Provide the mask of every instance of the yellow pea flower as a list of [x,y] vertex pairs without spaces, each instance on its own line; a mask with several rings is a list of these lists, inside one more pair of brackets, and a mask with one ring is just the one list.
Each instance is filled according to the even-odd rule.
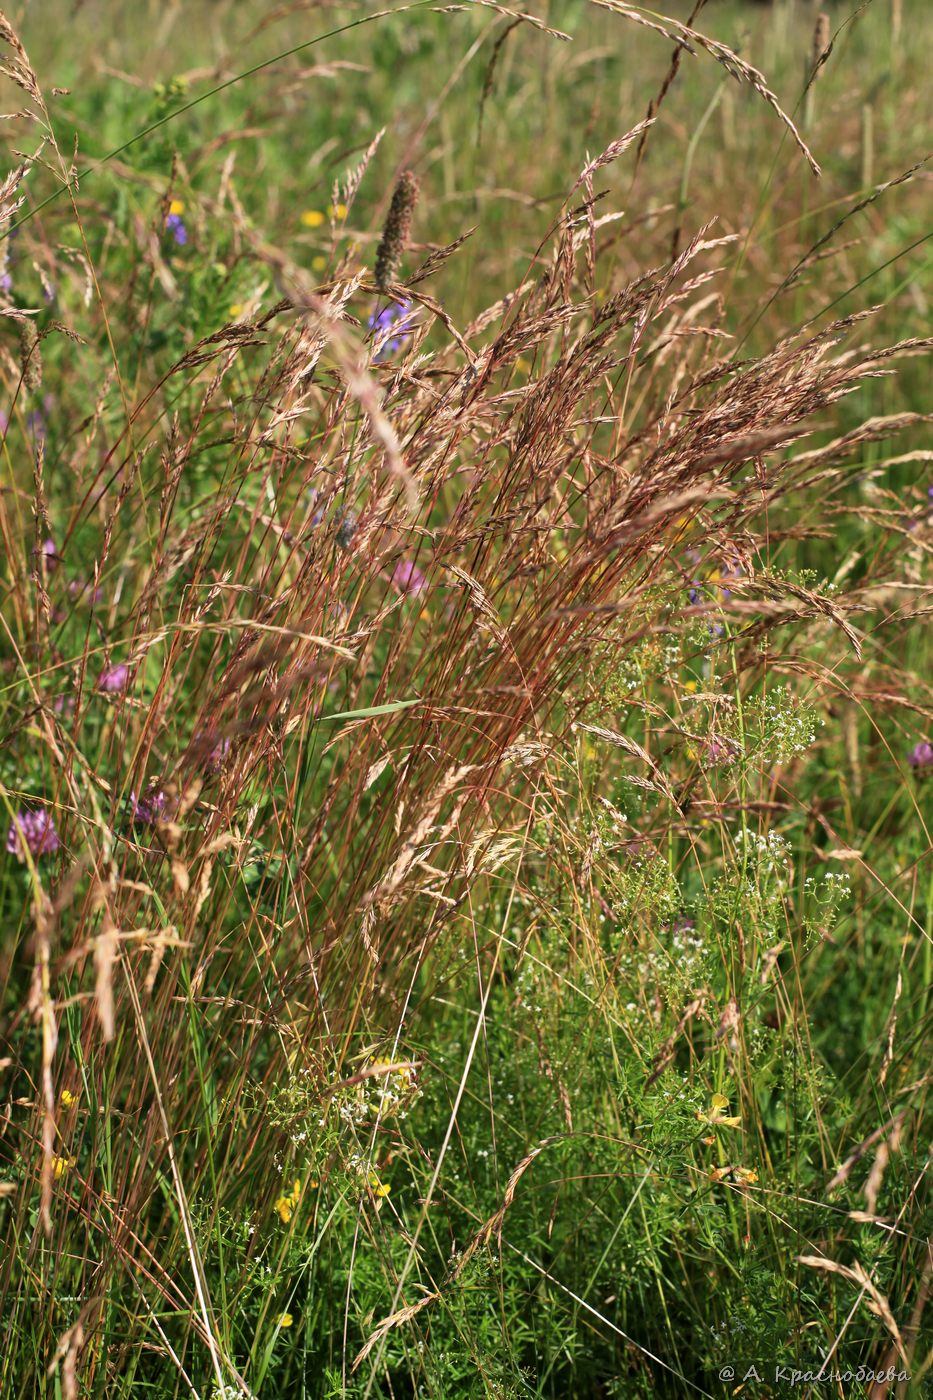
[[348,212],[348,206],[342,203],[336,205],[330,204],[327,211],[329,216],[343,221],[347,216]]
[[737,1127],[741,1125],[741,1118],[737,1116],[728,1116],[727,1111],[730,1103],[724,1095],[716,1093],[711,1097],[709,1110],[705,1113],[700,1112],[696,1115],[700,1121],[723,1127]]
[[283,1312],[277,1319],[277,1326],[280,1328],[289,1328],[293,1325],[294,1319],[292,1314],[288,1312]]
[[232,303],[228,309],[228,313],[231,319],[237,319],[243,314],[244,308],[241,303]]
[[56,1179],[60,1179],[64,1175],[66,1171],[72,1168],[76,1165],[76,1157],[67,1158],[56,1154],[52,1159],[53,1173]]
[[743,1185],[751,1185],[758,1181],[758,1174],[756,1170],[735,1165],[727,1165],[714,1168],[709,1173],[710,1181],[715,1184],[725,1181],[731,1177],[736,1184]]
[[169,208],[169,214],[179,216],[183,214],[185,207],[183,202],[177,199],[173,199],[170,203]]
[[390,1194],[391,1188],[389,1184],[381,1181],[378,1175],[375,1171],[370,1171],[368,1178],[368,1183],[374,1195],[378,1198],[382,1198],[386,1197]]
[[76,1103],[79,1095],[67,1088],[62,1088],[60,1095],[60,1102],[65,1107],[69,1107]]
[[274,1208],[278,1214],[282,1223],[287,1224],[291,1221],[294,1211],[301,1198],[301,1183],[296,1179],[289,1193],[280,1195],[274,1203]]
[[302,212],[300,216],[300,221],[305,227],[312,228],[319,228],[325,221],[325,216],[321,211],[308,209]]

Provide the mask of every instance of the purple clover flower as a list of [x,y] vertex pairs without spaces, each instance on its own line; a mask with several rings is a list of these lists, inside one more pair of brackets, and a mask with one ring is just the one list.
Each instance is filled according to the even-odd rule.
[[736,746],[730,741],[712,735],[704,745],[702,756],[703,767],[710,767],[728,764],[734,761],[737,756]]
[[168,805],[168,798],[166,793],[158,787],[149,787],[144,794],[139,797],[132,790],[130,796],[130,812],[131,824],[135,826],[153,826],[157,821],[165,819]]
[[416,596],[427,588],[427,578],[421,569],[411,561],[401,559],[395,567],[390,580],[400,593],[410,596]]
[[924,771],[933,766],[933,744],[926,740],[917,743],[909,755],[908,761],[915,771]]
[[51,815],[47,809],[41,807],[33,811],[23,809],[18,812],[15,821],[11,824],[6,845],[7,852],[24,860],[26,848],[34,858],[54,852],[59,849],[61,843]]
[[368,323],[378,347],[374,356],[375,362],[380,362],[399,351],[411,334],[412,302],[406,301],[391,303],[382,310],[371,314],[368,319]]
[[192,747],[197,761],[208,774],[216,774],[220,772],[232,750],[232,742],[229,737],[220,737],[208,731],[200,731],[195,734]]
[[44,562],[47,571],[51,572],[61,561],[55,541],[51,538],[47,538],[34,551],[37,561]]
[[181,215],[176,213],[170,213],[166,218],[166,230],[172,234],[175,243],[180,246],[186,245],[188,241],[188,232]]
[[104,591],[101,587],[92,588],[90,582],[79,578],[68,581],[67,589],[68,595],[75,601],[95,605],[101,603],[104,598]]
[[130,673],[128,665],[122,663],[106,668],[101,674],[97,683],[97,690],[105,694],[115,694],[123,692],[129,683]]

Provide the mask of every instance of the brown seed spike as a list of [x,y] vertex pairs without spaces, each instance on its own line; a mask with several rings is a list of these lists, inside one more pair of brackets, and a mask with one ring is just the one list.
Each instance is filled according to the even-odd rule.
[[412,171],[407,170],[402,173],[395,189],[375,260],[375,281],[381,292],[388,292],[389,284],[394,280],[410,232],[412,217],[419,190],[419,181]]
[[812,67],[814,71],[814,75],[828,56],[828,50],[830,46],[830,19],[828,13],[820,12],[817,17],[813,35],[812,54]]
[[24,319],[19,322],[20,342],[20,363],[23,382],[26,389],[33,392],[40,386],[42,378],[42,367],[37,329],[33,321]]

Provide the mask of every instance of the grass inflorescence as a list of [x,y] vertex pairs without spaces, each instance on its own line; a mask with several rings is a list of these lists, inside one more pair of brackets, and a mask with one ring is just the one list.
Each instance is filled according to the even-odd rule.
[[778,1394],[788,1375],[827,1372],[838,1394],[923,1395],[933,1364],[929,1077],[933,917],[928,818],[933,766],[925,632],[933,522],[927,446],[921,65],[887,11],[821,14],[728,7],[672,18],[609,0],[541,16],[483,4],[337,19],[318,46],[316,7],[203,7],[151,15],[146,63],[135,30],[101,69],[25,18],[0,24],[11,133],[0,196],[2,377],[0,1126],[0,1394],[76,1397],[580,1397]]

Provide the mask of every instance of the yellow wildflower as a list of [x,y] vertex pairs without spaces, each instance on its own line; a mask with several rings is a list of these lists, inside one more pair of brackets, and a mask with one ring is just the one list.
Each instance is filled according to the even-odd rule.
[[368,1175],[368,1183],[374,1195],[378,1198],[382,1198],[386,1197],[390,1194],[391,1188],[389,1184],[381,1181],[378,1175],[375,1171],[370,1171]]
[[169,214],[179,216],[183,214],[185,207],[183,202],[177,199],[173,199],[170,203],[169,208]]
[[274,1203],[274,1208],[277,1212],[283,1224],[288,1224],[292,1217],[294,1210],[301,1198],[301,1183],[296,1178],[289,1193],[280,1195]]
[[696,692],[698,688],[697,682],[694,680],[690,680],[684,683],[684,689],[686,693],[692,694]]
[[325,216],[321,211],[310,209],[302,212],[300,216],[300,221],[305,227],[312,228],[319,228],[325,221]]
[[293,1325],[294,1319],[292,1314],[288,1312],[283,1312],[278,1316],[276,1325],[280,1328],[289,1328]]
[[66,1108],[71,1106],[77,1102],[78,1096],[79,1095],[67,1088],[62,1088],[60,1095],[60,1102]]
[[228,313],[231,319],[237,319],[243,314],[244,308],[241,303],[232,303],[228,309]]
[[731,1177],[736,1184],[743,1185],[751,1185],[758,1181],[758,1174],[756,1170],[735,1165],[728,1165],[714,1168],[709,1173],[711,1182],[715,1184],[725,1181]]
[[709,1123],[716,1126],[731,1127],[739,1127],[742,1119],[738,1116],[728,1116],[727,1112],[729,1105],[728,1099],[721,1094],[715,1094],[711,1097],[709,1110],[705,1113],[700,1112],[696,1115],[700,1121]]
[[330,204],[327,211],[330,217],[342,220],[346,218],[348,213],[348,207],[341,202],[336,205]]
[[315,255],[312,259],[312,270],[320,272],[327,268],[328,261],[327,257],[323,255]]
[[60,1155],[54,1155],[52,1161],[53,1173],[56,1179],[60,1179],[64,1175],[66,1171],[72,1168],[76,1165],[76,1157],[67,1158]]

